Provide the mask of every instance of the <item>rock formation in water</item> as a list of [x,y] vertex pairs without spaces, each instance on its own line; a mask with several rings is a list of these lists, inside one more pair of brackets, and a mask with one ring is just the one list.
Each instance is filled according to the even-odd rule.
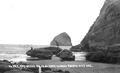
[[66,60],[69,61],[74,60],[75,57],[74,56],[71,51],[67,50],[62,50],[61,48],[57,47],[46,47],[42,48],[35,48],[28,51],[26,53],[28,56],[35,57],[39,58],[40,60],[51,59],[52,59],[52,58],[54,55],[58,57],[62,60]]
[[83,51],[81,49],[81,45],[77,44],[79,45],[73,46],[69,49],[71,50],[69,51],[78,52]]
[[71,39],[67,33],[65,32],[64,32],[60,34],[55,37],[50,44],[52,46],[72,46]]
[[55,54],[56,54],[60,51],[62,50],[58,47],[45,47],[43,48],[35,48],[30,50],[26,52],[27,55],[33,57],[38,57],[40,59],[51,59],[51,57]]
[[60,57],[62,61],[74,61],[75,59],[75,57],[72,52],[66,49],[64,50],[63,50],[57,54],[57,57]]

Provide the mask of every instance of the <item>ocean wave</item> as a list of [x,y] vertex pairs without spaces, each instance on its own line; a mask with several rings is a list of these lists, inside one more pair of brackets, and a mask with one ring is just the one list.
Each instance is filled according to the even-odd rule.
[[0,56],[0,60],[7,60],[13,62],[19,62],[23,61],[26,62],[28,60],[26,60],[28,56],[25,54],[11,54],[5,53],[1,53]]

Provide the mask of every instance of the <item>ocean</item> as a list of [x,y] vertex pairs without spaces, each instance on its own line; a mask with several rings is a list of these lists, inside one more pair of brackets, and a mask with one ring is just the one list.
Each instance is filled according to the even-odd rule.
[[[8,45],[0,44],[0,60],[7,60],[11,62],[27,62],[27,59],[30,59],[31,57],[26,55],[26,52],[32,48],[30,48],[31,46],[37,48],[44,47],[48,47],[45,45]],[[75,57],[78,58],[79,56],[79,60],[85,60],[84,56],[82,55],[85,54],[85,53],[80,52],[82,53],[77,54],[79,53],[72,53],[78,56]],[[69,46],[61,46],[62,49],[68,49],[71,47]]]
[[28,60],[26,60],[29,56],[28,57],[25,53],[29,50],[29,46],[19,45],[0,45],[0,60],[7,60],[13,62],[18,62],[22,61],[26,62]]

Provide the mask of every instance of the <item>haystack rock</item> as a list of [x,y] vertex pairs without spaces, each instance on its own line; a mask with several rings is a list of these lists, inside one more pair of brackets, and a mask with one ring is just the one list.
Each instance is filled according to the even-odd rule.
[[102,8],[98,17],[92,26],[89,31],[86,35],[84,39],[82,40],[81,44],[83,47],[88,44],[90,46],[98,46],[96,47],[100,46],[102,47],[109,46],[120,45],[120,0],[106,0]]
[[67,33],[65,32],[64,32],[60,34],[55,37],[50,44],[52,46],[72,46],[71,39]]

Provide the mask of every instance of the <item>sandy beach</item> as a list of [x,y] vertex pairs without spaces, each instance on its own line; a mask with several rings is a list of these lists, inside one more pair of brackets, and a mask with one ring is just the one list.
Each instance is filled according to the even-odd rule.
[[[52,59],[54,60],[34,60],[28,61],[26,60],[27,63],[29,63],[37,65],[49,65],[47,66],[53,65],[58,66],[63,65],[67,66],[70,65],[81,66],[79,67],[54,67],[58,69],[70,71],[70,73],[119,73],[120,71],[120,65],[114,64],[108,64],[102,63],[90,62],[85,60],[77,61],[62,61],[62,62],[58,60]],[[2,49],[0,50],[5,49],[5,50],[0,52],[4,53],[2,52],[6,53],[7,52],[12,52],[12,54],[11,59],[13,55],[13,57],[14,59],[12,60],[18,59],[22,61],[22,58],[24,62],[26,58],[27,60],[27,56],[23,56],[28,49],[30,49],[29,47],[23,46],[25,47],[21,46],[6,46],[2,45],[0,48]],[[4,54],[3,56],[10,56],[11,53],[7,54],[6,55]],[[19,53],[15,52],[18,51],[19,51]],[[87,67],[87,66],[91,66],[92,67]],[[14,49],[17,48],[16,50]]]

